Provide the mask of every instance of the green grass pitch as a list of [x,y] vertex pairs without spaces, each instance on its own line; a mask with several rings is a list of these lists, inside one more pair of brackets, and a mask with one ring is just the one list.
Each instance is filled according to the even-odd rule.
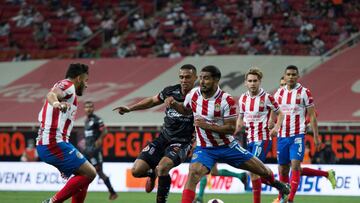
[[[114,201],[108,201],[108,193],[102,192],[89,192],[85,201],[87,203],[119,202],[120,203],[151,203],[155,202],[156,193],[152,193],[148,194],[144,192],[126,192],[119,193],[118,199]],[[51,196],[54,192],[35,192],[13,191],[0,191],[0,203],[41,203],[45,199]],[[308,196],[296,196],[295,202],[298,203],[360,203],[360,197],[330,196]],[[218,198],[222,200],[226,203],[252,203],[252,193],[246,193],[244,194],[205,194],[205,203],[210,199],[214,198]],[[170,193],[168,201],[170,203],[177,203],[181,202],[181,194],[176,193]],[[271,203],[275,196],[276,195],[262,195],[262,203]],[[70,203],[69,199],[66,203]]]

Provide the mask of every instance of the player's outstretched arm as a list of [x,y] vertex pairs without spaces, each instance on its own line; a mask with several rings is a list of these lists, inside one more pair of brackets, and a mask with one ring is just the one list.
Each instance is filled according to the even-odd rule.
[[184,103],[177,102],[174,98],[170,96],[171,97],[167,97],[164,102],[167,107],[169,107],[173,108],[178,112],[181,114],[185,115],[189,115],[192,114],[192,110],[190,108],[186,108],[183,104]]
[[150,97],[146,98],[135,104],[130,106],[120,106],[113,109],[113,111],[117,111],[118,113],[122,115],[126,113],[128,113],[132,111],[148,109],[161,104],[164,103],[159,99],[158,95],[157,95]]

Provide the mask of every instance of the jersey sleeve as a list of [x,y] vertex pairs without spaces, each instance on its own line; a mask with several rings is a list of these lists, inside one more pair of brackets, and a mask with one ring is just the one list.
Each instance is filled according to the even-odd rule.
[[67,80],[63,80],[58,82],[53,86],[52,90],[56,88],[60,89],[61,90],[63,94],[63,95],[61,96],[66,98],[66,97],[70,96],[75,93],[75,90],[73,86],[73,83]]
[[160,99],[163,103],[167,97],[168,93],[168,87],[167,87],[163,89],[158,95],[159,101]]
[[224,119],[235,118],[236,116],[236,108],[235,101],[231,96],[227,96],[224,103],[225,104],[223,110],[224,108]]
[[279,105],[275,100],[275,99],[272,95],[268,95],[268,102],[267,106],[273,111],[275,112],[279,111],[280,107],[279,109]]
[[183,103],[183,106],[187,108],[191,108],[191,102],[192,96],[194,93],[195,92],[194,89],[188,93],[185,97],[185,99]]
[[304,103],[306,108],[308,108],[314,106],[314,100],[312,95],[309,89],[307,89],[305,90],[304,99]]

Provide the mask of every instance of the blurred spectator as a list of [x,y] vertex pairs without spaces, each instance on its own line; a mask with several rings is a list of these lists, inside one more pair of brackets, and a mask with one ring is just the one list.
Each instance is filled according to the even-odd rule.
[[314,30],[315,29],[314,25],[309,22],[310,21],[304,20],[302,26],[301,24],[300,31],[302,32],[307,31],[305,32],[310,32]]
[[313,163],[318,164],[336,164],[337,160],[337,158],[335,154],[332,149],[331,142],[330,140],[326,140],[325,145],[321,150],[315,153],[313,159]]
[[251,6],[252,10],[252,14],[253,24],[255,24],[263,17],[264,13],[264,2],[261,0],[252,0]]
[[23,53],[17,52],[13,58],[12,60],[13,62],[24,61],[30,60],[31,58],[30,54],[26,53],[27,52]]
[[312,43],[312,46],[310,51],[310,55],[322,55],[325,51],[325,44],[319,37],[315,37],[315,38]]
[[310,44],[312,42],[312,38],[308,32],[306,31],[301,32],[299,35],[298,35],[296,39],[298,43],[303,44]]
[[104,33],[104,42],[108,42],[111,38],[113,34],[115,28],[115,24],[113,20],[113,19],[108,16],[105,16],[102,22],[101,23],[101,28],[103,29]]
[[22,155],[20,159],[23,162],[29,162],[38,161],[38,155],[35,146],[35,141],[33,139],[29,139],[28,141],[27,139],[27,146]]
[[0,22],[0,36],[7,36],[9,34],[10,28],[9,23],[5,21],[1,21],[3,22]]
[[145,28],[145,23],[143,19],[141,18],[139,14],[135,14],[133,17],[132,25],[135,30],[135,31],[139,32],[144,30]]
[[181,57],[181,53],[179,52],[175,46],[174,45],[171,49],[171,51],[169,55],[169,58],[180,58]]
[[125,43],[120,43],[117,47],[117,57],[121,58],[125,58],[127,55],[127,44]]
[[337,21],[331,21],[330,23],[330,27],[329,34],[333,35],[337,35],[340,34],[340,27]]

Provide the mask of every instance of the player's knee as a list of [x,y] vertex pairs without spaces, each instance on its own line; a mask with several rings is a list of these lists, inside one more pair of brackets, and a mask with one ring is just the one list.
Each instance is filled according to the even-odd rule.
[[202,168],[191,166],[189,172],[189,176],[192,180],[197,182],[200,181],[200,180],[203,175],[201,169]]
[[171,168],[170,166],[166,164],[161,164],[163,165],[158,165],[156,168],[157,177],[158,176],[164,176],[168,175]]
[[89,167],[91,168],[89,169],[87,175],[91,180],[95,179],[95,178],[97,174],[95,167],[91,166],[93,167]]
[[138,168],[140,167],[132,167],[131,171],[133,176],[139,178],[139,177],[143,177],[144,173],[142,172],[143,171]]

